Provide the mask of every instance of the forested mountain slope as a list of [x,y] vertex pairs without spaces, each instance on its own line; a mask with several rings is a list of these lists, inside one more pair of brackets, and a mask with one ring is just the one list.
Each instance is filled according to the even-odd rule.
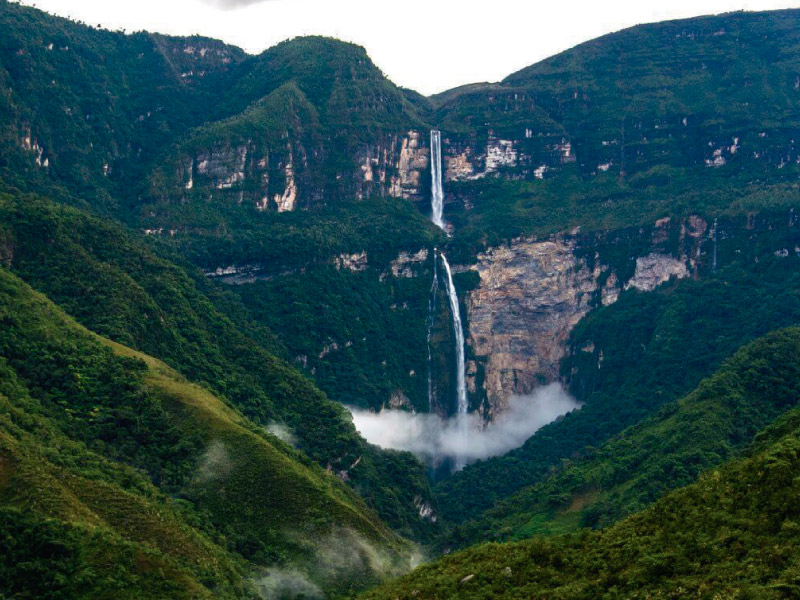
[[[635,27],[588,42],[493,83],[469,85],[429,98],[394,86],[359,46],[317,36],[291,39],[254,57],[213,39],[104,31],[0,0],[0,281],[3,291],[0,487],[7,557],[0,565],[1,594],[19,594],[31,576],[56,595],[111,595],[115,588],[152,597],[274,595],[266,586],[298,584],[306,595],[354,593],[410,565],[412,538],[432,550],[605,526],[604,532],[471,550],[425,568],[394,591],[431,597],[495,593],[581,597],[596,588],[619,594],[773,592],[793,583],[793,529],[773,530],[772,518],[794,519],[791,506],[761,518],[747,501],[786,501],[760,474],[794,445],[794,416],[768,436],[757,433],[796,403],[796,330],[800,313],[800,154],[794,141],[800,121],[800,10],[727,14]],[[533,394],[542,384],[560,382],[583,406],[540,430],[519,449],[451,474],[430,470],[409,453],[382,450],[361,438],[344,406],[454,414],[458,407],[455,318],[440,266],[447,256],[464,328],[468,409],[488,422],[500,418],[513,398]],[[431,223],[432,129],[440,129],[446,232]],[[725,461],[745,457],[687,489],[658,499]],[[725,580],[733,562],[753,558],[751,575]],[[493,553],[517,562],[468,571]],[[704,564],[694,554],[708,538],[719,541]],[[773,542],[774,555],[747,555],[761,541]],[[119,574],[92,580],[89,575],[114,563]],[[697,503],[720,499],[720,512]],[[724,494],[743,502],[727,510]],[[697,547],[681,542],[697,530]],[[649,530],[654,538],[626,539]]]
[[474,543],[497,536],[501,539],[518,539],[538,534],[552,534],[586,527],[595,528],[605,527],[630,514],[642,510],[668,491],[692,483],[700,473],[739,455],[761,431],[800,400],[796,339],[790,336],[773,334],[745,346],[724,362],[713,376],[703,380],[690,394],[665,406],[654,416],[626,429],[597,449],[588,449],[583,458],[563,462],[538,483],[501,501],[474,522],[465,524],[459,535]]
[[[359,585],[401,566],[411,548],[391,533],[349,488],[273,435],[246,419],[204,388],[191,384],[163,363],[88,332],[6,270],[0,268],[2,376],[4,415],[0,456],[4,526],[2,567],[8,575],[0,585],[3,594],[30,592],[30,585],[61,594],[100,594],[117,587],[130,594],[203,596],[251,594],[268,567],[302,570],[318,585],[332,592]],[[352,544],[354,563],[341,568],[324,557],[334,543]],[[49,543],[54,562],[39,553]],[[28,548],[14,531],[30,536]],[[14,511],[23,511],[25,519],[15,523]],[[385,565],[375,562],[374,553],[384,557]],[[28,563],[27,570],[19,571],[19,561]],[[57,541],[61,530],[67,541]],[[27,580],[38,572],[37,581]]]
[[193,380],[209,386],[259,425],[285,428],[308,457],[345,477],[391,524],[411,536],[429,531],[431,526],[419,518],[415,504],[431,502],[423,467],[409,454],[379,451],[359,438],[344,408],[326,398],[316,387],[279,357],[283,350],[268,329],[254,325],[237,301],[211,286],[201,277],[194,278],[178,267],[157,256],[145,244],[116,225],[85,215],[74,209],[59,207],[37,197],[6,195],[0,198],[4,263],[59,304],[94,331],[161,358]]
[[[671,494],[644,511],[602,531],[535,539],[517,543],[481,545],[443,558],[363,597],[373,598],[593,598],[606,593],[631,598],[740,595],[763,598],[791,598],[797,586],[797,473],[800,466],[796,408],[759,438],[750,456],[704,474],[698,482]],[[776,400],[775,407],[795,405],[798,395],[797,359],[800,348],[797,329],[783,330],[751,344],[679,406],[675,415],[684,411],[687,418],[699,407],[700,397],[714,398],[730,409],[750,396],[758,402]],[[673,439],[660,437],[653,442],[670,445]],[[683,469],[685,455],[673,466]],[[613,478],[614,462],[607,472]],[[713,412],[703,420],[718,418]]]

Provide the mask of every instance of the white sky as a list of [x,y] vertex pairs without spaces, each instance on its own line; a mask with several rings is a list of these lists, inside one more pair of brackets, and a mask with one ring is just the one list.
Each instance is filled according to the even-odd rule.
[[[221,39],[255,53],[290,37],[309,34],[332,36],[364,45],[374,62],[396,83],[429,95],[462,84],[480,81],[496,81],[521,68],[594,37],[640,23],[739,10],[760,10],[800,7],[800,0],[405,0],[396,3],[378,0],[26,0],[22,3],[32,5],[52,13],[112,29],[145,30],[181,35],[200,34]],[[239,7],[219,8],[232,3]]]

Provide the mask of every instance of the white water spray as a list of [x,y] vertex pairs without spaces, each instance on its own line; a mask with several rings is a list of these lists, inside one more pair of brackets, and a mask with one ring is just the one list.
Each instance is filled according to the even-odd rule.
[[712,234],[713,238],[713,248],[712,271],[715,274],[717,270],[717,245],[718,237],[717,224],[718,222],[716,217],[713,224]]
[[427,351],[428,349],[427,363],[428,371],[427,375],[428,391],[428,412],[432,413],[434,409],[433,367],[433,361],[431,343],[431,339],[432,331],[435,320],[435,312],[438,293],[438,271],[436,255],[436,249],[434,249],[433,262],[434,271],[433,276],[433,281],[430,294],[427,323]]
[[443,217],[444,194],[442,185],[441,158],[441,132],[437,130],[431,130],[430,137],[431,154],[432,198],[431,202],[432,214],[431,221],[441,229],[445,231],[445,225]]
[[456,342],[457,370],[458,414],[466,414],[468,411],[468,403],[465,374],[465,342],[460,312],[459,302],[453,280],[450,266],[445,255],[440,253],[446,276],[447,291],[449,299]]

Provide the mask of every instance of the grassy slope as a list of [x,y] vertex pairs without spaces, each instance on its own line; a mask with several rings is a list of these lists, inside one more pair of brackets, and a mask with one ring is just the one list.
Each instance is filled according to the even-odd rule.
[[[800,566],[797,489],[800,466],[800,436],[796,408],[758,441],[750,458],[738,460],[703,475],[697,483],[672,493],[649,508],[605,530],[506,544],[486,544],[441,559],[365,596],[369,598],[594,598],[601,594],[630,598],[675,597],[731,597],[784,598],[796,593]],[[741,382],[750,393],[795,402],[799,380],[796,367],[800,336],[798,329],[788,329],[752,344],[696,394],[720,394],[719,400],[730,408],[731,403],[741,401]],[[741,374],[732,370],[735,362],[753,359]],[[776,364],[775,357],[795,363],[789,366]],[[689,396],[681,408],[694,410]]]
[[[401,563],[405,547],[348,487],[245,418],[203,388],[191,384],[162,362],[91,334],[8,272],[2,269],[2,313],[3,387],[15,393],[4,397],[9,415],[3,434],[3,505],[26,510],[43,519],[54,518],[73,531],[98,529],[104,535],[119,538],[122,546],[137,544],[155,551],[159,560],[177,564],[176,571],[183,578],[194,569],[194,578],[208,576],[216,584],[243,576],[232,567],[244,563],[226,551],[234,548],[258,564],[306,565],[315,561],[332,530],[343,529]],[[327,589],[345,588],[379,576],[366,554],[351,572],[311,573]],[[164,490],[190,499],[183,515],[176,508],[184,505],[162,495]],[[142,470],[163,489],[157,489],[127,464]],[[164,474],[175,467],[184,467],[170,477]],[[220,547],[209,542],[206,532],[211,533]]]
[[202,381],[263,427],[275,423],[288,427],[297,440],[299,449],[324,467],[347,472],[351,485],[393,526],[407,535],[427,535],[430,527],[417,516],[414,499],[431,497],[423,467],[409,454],[381,451],[366,444],[357,434],[345,410],[318,390],[312,383],[274,354],[284,352],[270,331],[253,323],[234,298],[220,291],[189,269],[185,270],[161,258],[142,241],[114,225],[70,209],[60,208],[42,199],[14,194],[0,199],[3,224],[0,228],[3,261],[24,279],[48,295],[87,327],[112,339],[162,359],[194,381]]

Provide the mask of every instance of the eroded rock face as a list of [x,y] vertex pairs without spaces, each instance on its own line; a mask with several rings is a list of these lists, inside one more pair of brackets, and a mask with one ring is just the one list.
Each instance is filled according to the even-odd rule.
[[352,171],[343,171],[335,175],[335,180],[321,182],[316,175],[323,167],[324,155],[337,150],[320,146],[308,147],[299,139],[291,138],[287,132],[278,144],[256,139],[233,144],[223,139],[206,147],[188,149],[175,159],[173,174],[181,201],[189,201],[194,198],[232,200],[241,203],[252,203],[258,211],[290,212],[308,206],[321,198],[331,198],[330,194],[361,198],[392,196],[418,202],[426,196],[429,184],[423,176],[429,166],[429,148],[423,134],[418,131],[409,131],[402,134],[387,134],[370,144],[365,144],[355,149],[353,157],[358,167]]
[[407,199],[417,199],[422,193],[422,173],[428,167],[430,150],[422,141],[420,131],[409,131],[402,140],[398,160],[396,166],[395,173],[392,177],[389,192],[391,196]]
[[[696,267],[702,241],[710,235],[707,223],[699,216],[692,216],[675,224],[668,218],[658,220],[650,230],[634,234],[650,238],[650,252],[635,258],[634,273],[623,278],[602,262],[596,249],[603,241],[590,237],[581,237],[579,229],[546,240],[518,239],[480,254],[472,269],[478,272],[481,283],[466,298],[469,329],[469,343],[473,357],[467,368],[470,394],[485,392],[489,418],[503,410],[510,396],[529,393],[538,386],[558,379],[561,359],[566,355],[569,333],[594,306],[606,306],[615,303],[623,290],[634,289],[647,293],[669,280],[688,277]],[[679,258],[667,251],[671,227],[680,231]],[[627,243],[622,236],[616,243]],[[483,390],[476,389],[482,380]]]
[[366,252],[360,252],[358,253],[349,254],[341,253],[335,260],[335,265],[338,270],[345,269],[356,272],[362,271],[366,269],[368,265],[368,258]]
[[652,291],[659,285],[667,281],[672,277],[681,278],[686,278],[689,274],[685,261],[663,254],[652,253],[645,256],[637,258],[635,274],[625,285],[625,289],[635,288],[641,291]]
[[[484,385],[491,414],[502,411],[511,395],[528,393],[541,384],[556,379],[560,360],[566,353],[566,341],[570,331],[590,309],[592,296],[597,289],[601,268],[590,269],[583,259],[577,259],[574,253],[575,242],[568,238],[543,241],[518,240],[507,246],[494,248],[479,256],[475,268],[480,276],[480,286],[468,295],[469,345],[484,370]],[[474,370],[469,368],[470,388],[475,389]]]
[[296,206],[297,194],[298,190],[295,181],[291,150],[290,152],[290,158],[284,168],[285,180],[285,188],[282,194],[275,194],[274,199],[278,212],[282,212],[293,211]]
[[428,258],[429,253],[427,248],[424,248],[415,253],[405,252],[401,252],[396,259],[391,262],[391,271],[394,277],[399,278],[411,278],[417,276],[416,267],[426,262]]

